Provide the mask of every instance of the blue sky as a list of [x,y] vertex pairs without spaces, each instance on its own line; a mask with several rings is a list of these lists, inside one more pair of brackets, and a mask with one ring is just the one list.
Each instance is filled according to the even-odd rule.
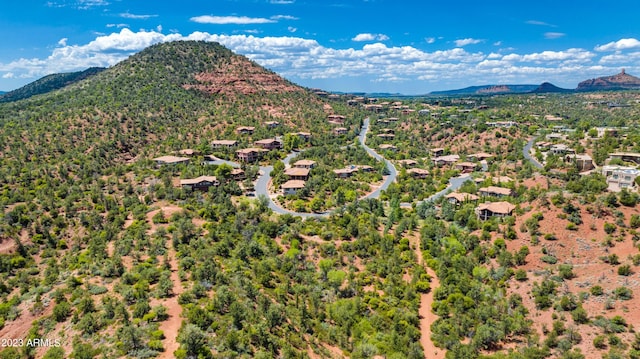
[[487,1],[293,0],[23,0],[1,2],[0,12],[0,90],[12,90],[51,73],[78,71],[93,66],[110,66],[155,43],[188,39],[216,41],[301,85],[333,91],[384,92],[415,94],[486,84],[537,84],[548,81],[562,87],[575,88],[581,80],[618,73],[622,67],[630,74],[640,76],[640,8],[636,1],[548,0],[526,1]]

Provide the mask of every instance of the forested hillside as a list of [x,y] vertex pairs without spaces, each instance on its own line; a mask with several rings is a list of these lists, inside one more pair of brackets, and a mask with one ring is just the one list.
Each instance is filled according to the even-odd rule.
[[90,68],[86,70],[69,73],[52,74],[44,77],[34,82],[15,90],[6,93],[0,92],[0,102],[10,102],[25,99],[37,95],[42,94],[56,90],[85,79],[94,75],[104,70],[104,68]]

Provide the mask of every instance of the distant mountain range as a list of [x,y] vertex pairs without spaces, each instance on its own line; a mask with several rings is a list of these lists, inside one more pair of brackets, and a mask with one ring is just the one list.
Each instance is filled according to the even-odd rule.
[[473,86],[460,89],[443,91],[436,91],[429,93],[432,95],[476,95],[534,93],[565,93],[578,92],[601,91],[630,90],[640,90],[640,78],[627,74],[623,68],[620,73],[612,76],[606,76],[583,81],[579,83],[577,89],[566,89],[558,87],[548,82],[538,85],[495,85]]

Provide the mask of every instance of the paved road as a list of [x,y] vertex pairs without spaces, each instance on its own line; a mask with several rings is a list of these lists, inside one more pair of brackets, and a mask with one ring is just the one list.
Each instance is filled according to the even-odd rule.
[[527,143],[524,147],[523,150],[523,154],[526,160],[528,160],[535,167],[541,169],[543,168],[543,165],[530,155],[530,151],[534,143],[537,139],[537,137],[532,137]]
[[385,190],[396,180],[397,174],[397,170],[393,164],[382,156],[366,145],[366,136],[369,129],[370,119],[366,118],[364,121],[362,129],[359,135],[359,141],[360,143],[368,154],[376,159],[376,160],[384,162],[389,173],[389,174],[381,186],[377,189],[363,198],[379,198],[381,191]]

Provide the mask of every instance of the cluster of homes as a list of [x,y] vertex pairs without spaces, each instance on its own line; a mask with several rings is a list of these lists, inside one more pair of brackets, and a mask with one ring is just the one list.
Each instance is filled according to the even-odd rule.
[[[246,163],[251,163],[259,161],[267,152],[274,150],[278,150],[283,148],[283,140],[279,137],[276,137],[259,140],[253,142],[253,147],[239,149],[235,151],[236,157],[238,161]],[[228,140],[223,139],[211,141],[211,145],[213,149],[232,149],[237,147],[239,142],[235,140]],[[236,129],[236,133],[246,135],[252,135],[256,127],[250,126],[241,126]],[[305,132],[297,132],[291,134],[297,136],[304,141],[309,141],[311,138],[311,133]],[[272,128],[281,125],[276,121],[265,121],[265,126]]]
[[[183,179],[180,180],[179,185],[183,188],[202,191],[207,191],[212,187],[216,187],[220,185],[220,182],[216,176],[210,176],[204,175],[195,178]],[[152,159],[158,166],[167,166],[183,164],[189,164],[192,158],[188,157],[181,157],[169,155],[159,157]],[[243,169],[237,168],[233,168],[230,173],[230,178],[235,181],[241,181],[247,178]],[[196,155],[197,152],[189,149],[180,151],[180,154]],[[207,161],[214,162],[219,159],[212,156],[205,156],[205,164]]]
[[[637,187],[635,181],[636,177],[640,176],[640,169],[636,166],[640,164],[640,153],[618,152],[616,153],[611,153],[604,166],[599,170],[606,178],[609,191],[618,192],[625,188],[630,190]],[[549,154],[560,156],[567,163],[574,163],[580,172],[588,173],[596,168],[591,156],[585,154],[577,154],[575,150],[562,142],[567,138],[562,132],[574,131],[563,126],[553,126],[553,133],[548,134],[545,141],[536,142],[536,147],[544,153],[545,157]],[[619,132],[627,128],[607,127],[596,127],[595,130],[597,137],[602,137],[606,135],[614,136],[618,136]],[[615,159],[620,160],[617,162],[631,163],[635,163],[635,166],[610,165],[609,163]]]
[[[445,197],[448,202],[458,206],[470,202],[477,203],[482,198],[491,198],[500,199],[510,197],[514,195],[514,191],[508,188],[493,186],[486,187],[482,187],[478,189],[478,195],[467,193],[453,192],[446,195]],[[501,217],[510,216],[516,207],[514,204],[506,201],[497,201],[495,202],[487,202],[479,204],[475,209],[475,212],[479,219],[486,220],[492,217]]]
[[284,174],[289,179],[285,182],[281,186],[284,195],[291,195],[295,194],[306,186],[306,182],[309,178],[310,172],[316,165],[316,162],[312,160],[298,160],[289,168],[285,169]]

